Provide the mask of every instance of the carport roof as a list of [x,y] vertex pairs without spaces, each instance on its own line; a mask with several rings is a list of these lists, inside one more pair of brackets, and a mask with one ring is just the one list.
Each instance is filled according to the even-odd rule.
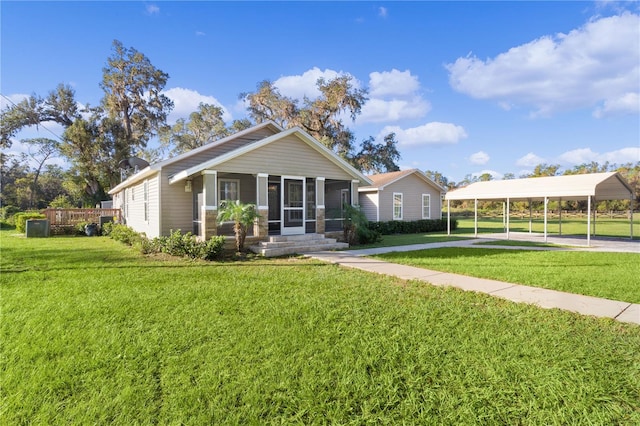
[[509,199],[513,201],[522,200],[542,200],[546,198],[553,199],[574,200],[584,199],[590,196],[594,196],[596,200],[613,200],[628,199],[632,197],[633,191],[627,182],[616,172],[529,178],[480,182],[474,183],[466,187],[451,191],[446,194],[445,199],[450,200],[498,200]]

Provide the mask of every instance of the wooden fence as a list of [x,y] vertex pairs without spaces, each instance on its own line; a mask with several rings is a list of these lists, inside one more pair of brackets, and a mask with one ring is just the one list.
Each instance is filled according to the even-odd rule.
[[47,209],[42,212],[47,218],[49,220],[51,229],[73,227],[81,223],[94,223],[99,224],[101,216],[113,217],[115,221],[121,222],[121,213],[120,209],[106,209],[98,208],[88,209],[76,208],[74,209]]

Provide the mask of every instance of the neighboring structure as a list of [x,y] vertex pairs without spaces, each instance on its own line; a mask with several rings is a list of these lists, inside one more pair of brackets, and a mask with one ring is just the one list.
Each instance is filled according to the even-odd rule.
[[[528,201],[530,206],[532,201],[542,201],[546,204],[551,200],[565,201],[576,200],[586,200],[588,205],[587,236],[587,244],[590,244],[591,231],[591,215],[592,207],[597,201],[630,199],[630,236],[633,237],[633,207],[634,195],[633,190],[627,182],[616,172],[558,176],[480,182],[474,183],[466,187],[451,191],[446,194],[448,217],[450,221],[450,200],[474,200],[475,233],[477,236],[477,200],[498,200],[506,202],[505,226],[507,237],[509,236],[509,207],[511,201]],[[547,239],[547,208],[544,208],[544,238]],[[562,218],[560,215],[560,235],[562,231],[561,224]],[[529,232],[531,232],[531,209]]]
[[269,235],[282,235],[321,234],[342,229],[342,203],[358,204],[358,186],[372,183],[367,178],[321,143],[299,128],[284,130],[273,122],[266,122],[167,160],[149,166],[124,181],[108,192],[113,196],[114,207],[122,209],[124,222],[135,230],[151,237],[170,234],[172,230],[190,231],[204,239],[217,235],[233,235],[230,224],[220,224],[217,220],[218,207],[223,200],[238,200],[256,205],[261,217],[256,223],[251,236],[264,239]]
[[412,221],[426,219],[442,219],[442,198],[446,190],[437,184],[424,173],[415,168],[402,171],[392,172],[367,176],[373,183],[369,186],[363,186],[358,189],[359,195],[360,207],[369,221],[375,222],[396,220],[401,221]]

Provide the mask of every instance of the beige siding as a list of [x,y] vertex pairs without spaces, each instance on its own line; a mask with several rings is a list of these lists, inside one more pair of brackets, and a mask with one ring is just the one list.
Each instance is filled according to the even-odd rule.
[[359,199],[361,211],[364,213],[368,220],[373,222],[377,221],[377,210],[378,200],[379,196],[377,192],[363,192],[359,194]]
[[160,224],[160,231],[161,235],[169,235],[171,230],[176,230],[180,229],[183,232],[189,232],[193,230],[193,192],[185,192],[185,183],[184,181],[171,185],[168,182],[168,174],[164,169],[160,177],[162,184],[161,193],[160,215],[161,219]]
[[386,186],[383,191],[380,191],[380,221],[389,221],[393,220],[393,193],[403,193],[403,221],[413,221],[422,219],[422,194],[431,194],[431,219],[441,219],[441,198],[440,191],[436,189],[414,174],[411,174],[393,183]]
[[286,138],[276,141],[235,158],[215,167],[217,170],[224,171],[253,174],[258,173],[267,173],[271,175],[281,175],[315,177],[324,177],[331,179],[351,180],[353,177],[317,151],[302,141],[294,134]]
[[[126,202],[127,206],[125,219],[125,223],[137,232],[145,233],[150,238],[159,236],[159,193],[158,189],[159,183],[159,173],[149,178],[127,188],[126,194],[127,198]],[[145,181],[148,185],[148,196],[147,200],[148,210],[148,216],[145,221],[144,209],[145,211],[144,189]],[[118,208],[123,208],[123,203],[122,199],[125,193],[123,190],[118,196]]]

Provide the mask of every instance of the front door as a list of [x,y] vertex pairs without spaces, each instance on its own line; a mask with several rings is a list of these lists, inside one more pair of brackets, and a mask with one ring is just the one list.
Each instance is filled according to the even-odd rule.
[[305,196],[305,177],[282,177],[282,235],[296,235],[305,233],[305,208],[304,204]]

